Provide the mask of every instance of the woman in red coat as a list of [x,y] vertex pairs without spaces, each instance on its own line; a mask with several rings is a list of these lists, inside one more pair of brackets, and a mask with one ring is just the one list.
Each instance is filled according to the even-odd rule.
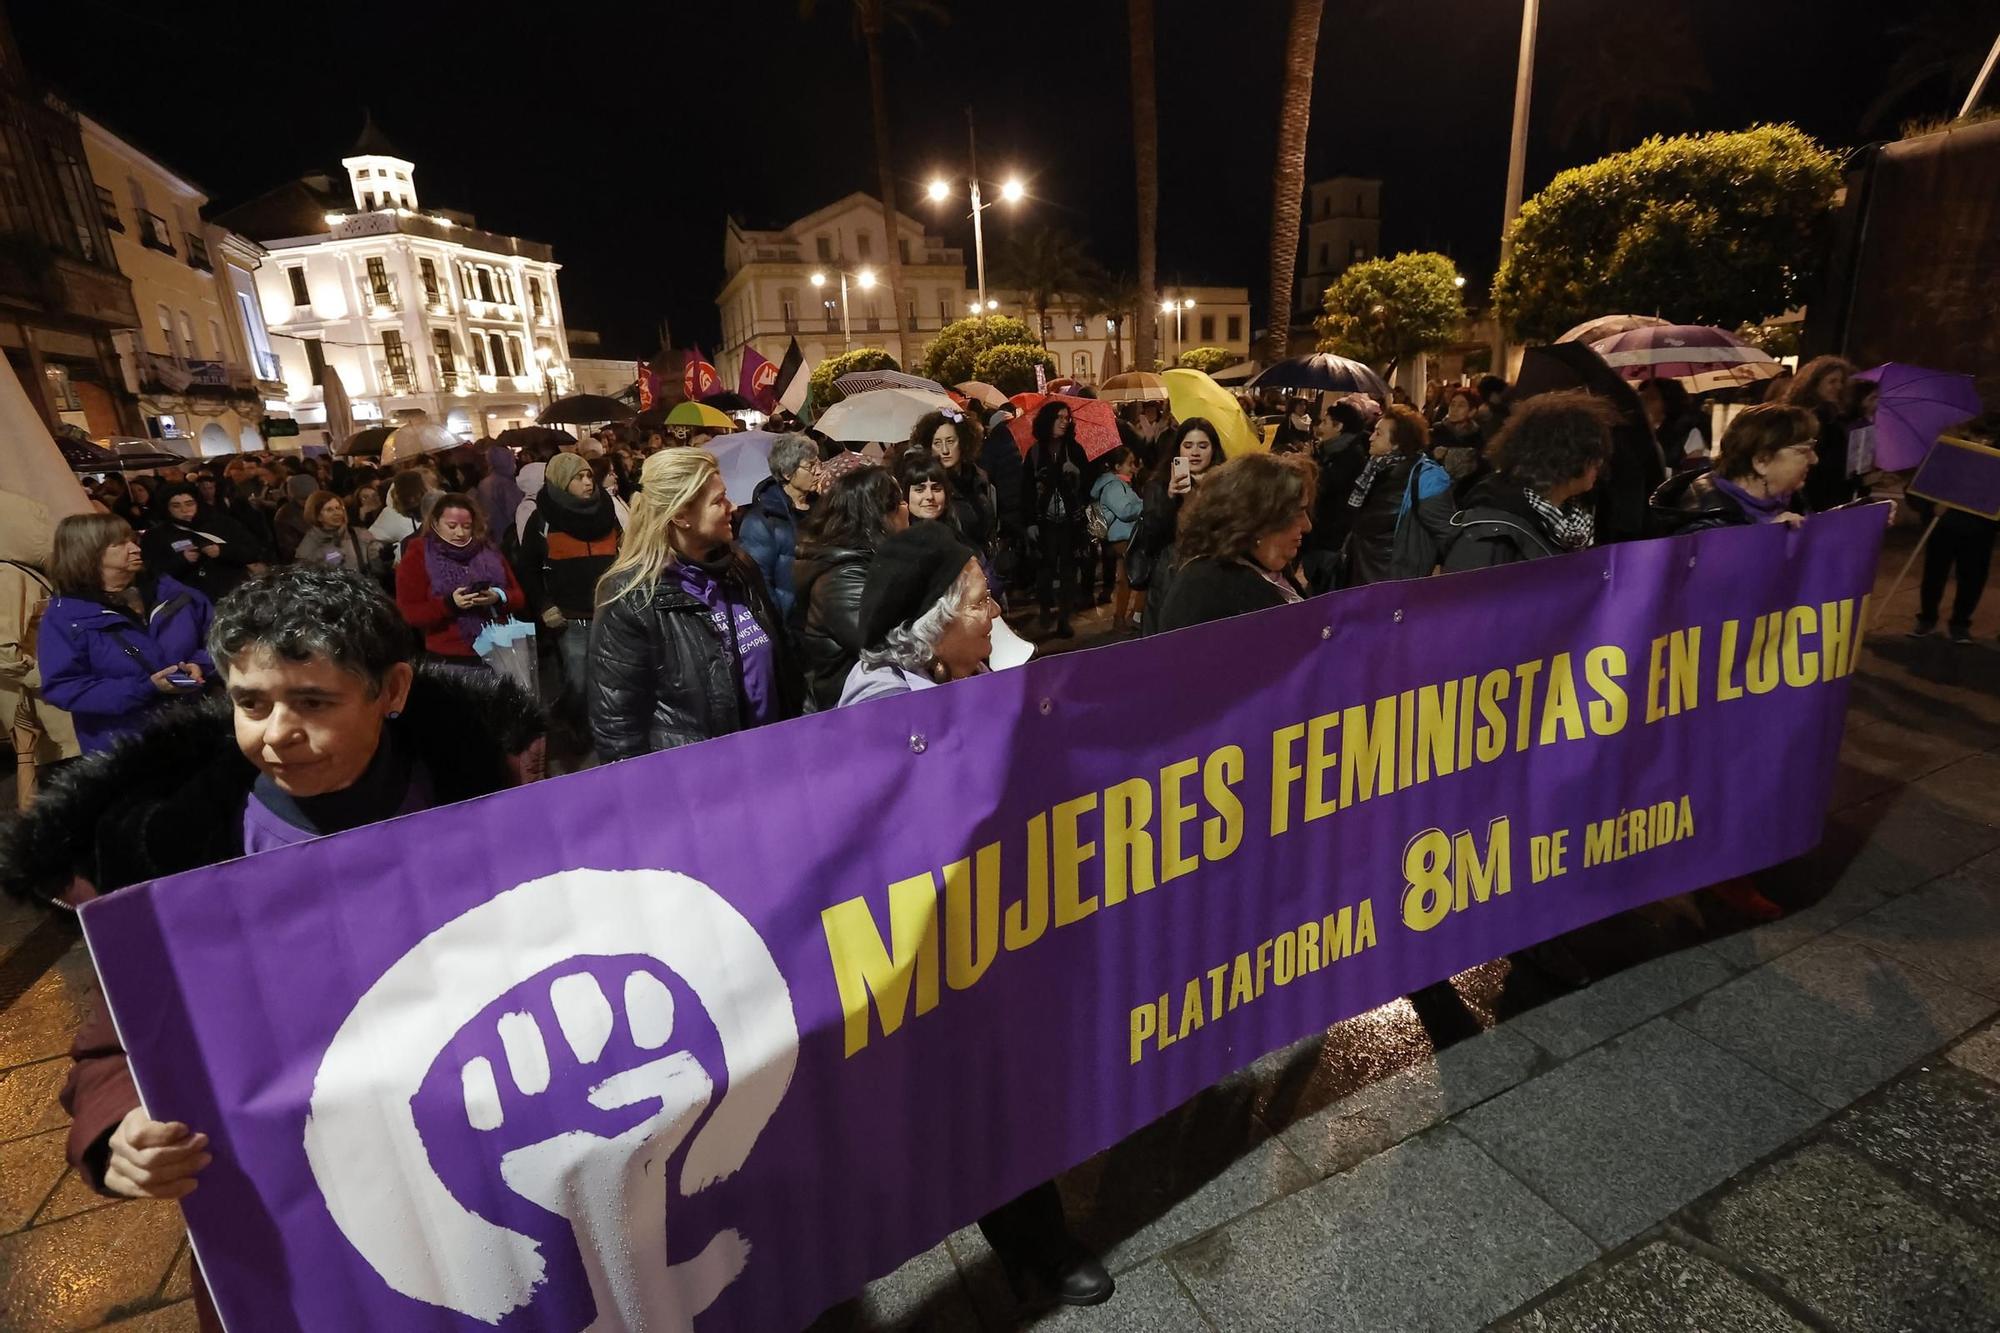
[[470,496],[454,492],[440,496],[420,531],[407,542],[396,573],[396,601],[407,621],[423,636],[425,648],[435,657],[456,665],[484,666],[473,646],[482,628],[525,607],[525,599],[513,572],[489,536],[480,510]]

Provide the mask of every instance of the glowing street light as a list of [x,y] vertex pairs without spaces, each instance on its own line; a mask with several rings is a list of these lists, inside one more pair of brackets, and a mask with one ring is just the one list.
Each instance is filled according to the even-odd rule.
[[1169,300],[1162,302],[1160,309],[1163,315],[1170,313],[1175,317],[1175,348],[1177,361],[1183,342],[1183,317],[1185,311],[1193,309],[1197,303],[1192,297],[1178,300]]
[[[974,233],[979,306],[989,309],[996,308],[987,301],[982,216],[990,204],[982,201],[977,169],[976,140],[971,107],[967,107],[968,131],[968,170],[966,175]],[[1020,202],[1025,196],[1025,188],[1019,177],[1009,177],[1001,186],[1000,195],[1002,200],[1011,204]],[[952,186],[942,175],[929,181],[928,196],[934,202],[941,202],[950,197]]]
[[[876,284],[876,276],[873,270],[865,268],[851,274],[846,270],[837,270],[839,281],[841,314],[844,350],[851,350],[851,327],[848,300],[848,279],[851,275],[863,290],[872,290]],[[809,275],[809,282],[816,289],[823,289],[830,280],[825,272],[815,271]]]
[[1009,203],[1019,202],[1025,195],[1025,187],[1018,178],[1011,178],[1002,186],[1002,198]]

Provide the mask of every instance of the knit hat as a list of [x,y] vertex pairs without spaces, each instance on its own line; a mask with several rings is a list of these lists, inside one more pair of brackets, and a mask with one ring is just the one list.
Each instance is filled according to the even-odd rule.
[[565,491],[579,473],[588,469],[588,462],[579,455],[571,453],[559,453],[545,464],[544,481],[552,490]]
[[963,543],[947,523],[923,520],[888,538],[877,546],[867,572],[860,608],[859,625],[864,646],[877,647],[893,629],[918,619],[947,594],[976,552]]

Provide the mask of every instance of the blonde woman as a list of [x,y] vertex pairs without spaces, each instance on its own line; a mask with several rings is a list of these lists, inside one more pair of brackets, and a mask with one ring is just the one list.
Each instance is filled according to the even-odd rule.
[[799,714],[803,687],[771,595],[753,560],[731,538],[731,505],[714,457],[702,449],[663,449],[646,460],[617,558],[598,583],[588,654],[586,692],[590,728],[599,758],[607,762],[683,745]]

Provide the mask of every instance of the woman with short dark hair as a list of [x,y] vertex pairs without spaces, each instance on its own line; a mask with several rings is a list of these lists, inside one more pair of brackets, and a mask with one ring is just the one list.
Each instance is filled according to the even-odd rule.
[[36,653],[47,701],[72,715],[81,747],[86,753],[109,749],[120,737],[142,728],[167,700],[199,696],[213,667],[205,645],[212,607],[208,599],[168,573],[146,569],[138,542],[126,521],[110,513],[65,516],[56,527],[49,571],[56,593],[39,625]]
[[1718,446],[1716,462],[1711,469],[1683,472],[1668,480],[1652,496],[1651,511],[1655,533],[1670,534],[1760,523],[1802,523],[1802,495],[1822,438],[1819,419],[1811,411],[1785,404],[1765,403],[1746,408],[1731,421]]
[[960,537],[980,552],[990,577],[1000,530],[1000,507],[997,489],[980,465],[983,432],[972,414],[940,411],[925,415],[912,433],[912,446],[926,448],[943,466],[951,491],[951,512]]
[[1160,614],[1160,630],[1166,631],[1304,600],[1309,588],[1297,567],[1303,539],[1310,526],[1318,469],[1304,455],[1249,454],[1224,464],[1199,488],[1182,515],[1175,544],[1181,564]]
[[1450,520],[1453,531],[1442,564],[1447,573],[1537,559],[1589,547],[1595,538],[1594,512],[1586,500],[1611,456],[1610,430],[1616,416],[1602,400],[1580,390],[1539,395],[1518,406],[1491,445],[1496,470],[1473,487],[1464,508]]

